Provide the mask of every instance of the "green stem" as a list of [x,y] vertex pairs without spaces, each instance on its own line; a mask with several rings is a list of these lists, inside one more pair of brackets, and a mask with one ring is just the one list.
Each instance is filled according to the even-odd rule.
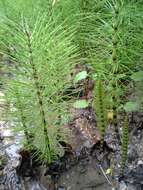
[[118,127],[117,114],[118,114],[117,107],[117,96],[116,92],[117,86],[116,76],[117,76],[119,70],[118,65],[117,55],[118,43],[118,39],[117,35],[119,27],[118,18],[119,20],[119,12],[118,8],[114,7],[114,11],[113,24],[113,28],[112,45],[112,58],[111,58],[113,70],[113,76],[112,87],[113,92],[112,96],[113,102],[113,123],[115,127],[115,131],[117,136],[117,138],[119,141],[119,143],[121,143],[120,138]]

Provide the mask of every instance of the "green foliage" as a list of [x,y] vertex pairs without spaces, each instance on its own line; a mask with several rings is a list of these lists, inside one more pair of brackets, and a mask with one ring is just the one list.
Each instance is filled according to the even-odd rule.
[[[7,13],[0,18],[2,18],[1,27],[6,36],[0,35],[2,46],[3,47],[1,51],[3,55],[7,55],[12,65],[9,67],[12,77],[6,80],[7,87],[6,92],[8,100],[11,105],[10,115],[12,120],[24,131],[30,147],[35,147],[39,153],[41,159],[49,162],[49,163],[59,155],[63,154],[63,150],[58,142],[66,138],[66,134],[61,127],[63,123],[62,118],[68,111],[68,102],[63,101],[63,96],[64,89],[68,88],[71,84],[71,79],[70,74],[74,67],[76,62],[75,59],[77,56],[77,47],[73,44],[74,32],[73,28],[65,29],[65,26],[63,22],[58,23],[58,16],[51,15],[51,12],[46,13],[43,8],[39,5],[39,1],[20,1],[19,3],[11,4],[11,1],[7,1],[7,9]],[[33,136],[29,141],[29,134]],[[11,15],[11,11],[12,11],[15,15]],[[10,11],[9,7],[14,10]],[[21,2],[24,4],[19,4]]]
[[[89,29],[92,30],[92,35],[90,35],[89,39],[93,38],[92,39],[93,44],[90,48],[90,56],[88,57],[88,61],[91,66],[93,74],[93,76],[95,72],[98,75],[102,76],[102,78],[106,80],[106,87],[110,90],[106,92],[112,97],[113,91],[116,95],[116,106],[119,107],[121,103],[120,99],[124,94],[123,92],[122,95],[118,94],[118,90],[125,92],[126,81],[129,81],[129,77],[133,70],[138,67],[140,68],[142,64],[141,61],[142,54],[141,52],[143,41],[140,28],[143,28],[142,19],[142,9],[141,2],[131,1],[120,1],[114,0],[116,1],[105,0],[107,1],[93,1],[97,3],[92,8],[94,21],[92,23],[94,27]],[[89,24],[86,24],[87,29]],[[95,7],[97,8],[95,13]]]
[[[120,139],[118,130],[117,121],[118,110],[120,109],[120,105],[125,103],[128,100],[125,96],[126,91],[128,90],[127,85],[130,81],[130,76],[133,70],[137,68],[141,68],[141,64],[142,54],[141,52],[143,41],[140,29],[143,28],[142,19],[142,13],[143,7],[141,6],[141,2],[133,1],[124,1],[126,0],[119,1],[115,0],[113,1],[107,0],[105,1],[96,1],[96,5],[89,9],[91,14],[92,10],[93,12],[91,17],[95,19],[92,23],[94,27],[92,29],[89,25],[90,25],[90,18],[86,26],[89,30],[89,26],[90,27],[89,38],[89,42],[92,38],[92,45],[90,47],[90,53],[88,56],[88,62],[91,66],[93,77],[97,82],[99,76],[105,81],[106,93],[109,98],[107,99],[108,103],[108,108],[113,110],[114,114],[113,122],[118,139]],[[95,13],[95,7],[97,8]]]
[[142,112],[143,108],[143,71],[137,71],[139,72],[134,72],[131,77],[131,78],[135,83],[135,91],[134,96],[135,96],[134,100],[134,104],[136,104],[136,109],[141,110]]
[[[29,97],[27,96],[26,98],[26,93],[22,92],[21,93],[22,83],[21,85],[16,80],[12,80],[7,83],[8,92],[6,98],[7,98],[7,102],[11,104],[11,106],[7,113],[7,116],[9,120],[11,120],[15,119],[14,121],[18,131],[24,131],[24,133],[26,140],[26,145],[29,145],[31,143],[30,134],[31,136],[30,131],[27,127],[27,111],[29,104],[28,106],[28,101],[25,100]],[[14,106],[12,109],[12,105]]]
[[122,144],[122,150],[121,155],[122,159],[121,164],[121,173],[123,174],[127,158],[128,148],[129,139],[128,124],[128,118],[126,115],[125,118],[123,129]]
[[129,102],[128,100],[124,106],[124,110],[125,108],[126,112],[130,112],[142,110],[141,111],[143,110],[143,71],[137,71],[139,72],[135,72],[131,75],[131,79],[134,81],[135,85],[135,89],[133,93],[134,95],[134,96]]
[[137,102],[134,102],[128,101],[124,106],[125,111],[128,112],[138,111],[139,110],[139,106]]

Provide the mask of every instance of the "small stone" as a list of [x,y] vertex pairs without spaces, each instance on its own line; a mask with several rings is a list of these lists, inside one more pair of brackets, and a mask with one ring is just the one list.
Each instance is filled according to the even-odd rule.
[[21,163],[21,160],[13,160],[11,163],[11,167],[15,169],[19,167]]
[[56,189],[59,190],[66,190],[66,188],[62,186],[60,186]]
[[137,164],[139,165],[143,165],[143,161],[141,160],[139,160]]

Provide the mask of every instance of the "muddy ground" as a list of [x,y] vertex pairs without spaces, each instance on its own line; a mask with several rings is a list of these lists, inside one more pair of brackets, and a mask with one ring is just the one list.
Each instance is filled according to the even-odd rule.
[[[143,113],[133,113],[129,115],[130,128],[130,137],[128,153],[128,159],[125,170],[125,175],[123,176],[120,175],[120,153],[118,143],[116,140],[114,132],[111,126],[109,126],[107,132],[105,140],[104,147],[103,151],[100,150],[99,141],[100,143],[100,136],[98,136],[98,132],[95,126],[96,122],[94,115],[90,109],[84,109],[86,110],[80,110],[78,117],[70,123],[69,127],[73,129],[73,142],[74,150],[71,149],[71,146],[67,148],[65,155],[61,158],[52,164],[48,166],[40,165],[33,161],[33,166],[29,165],[31,164],[30,156],[28,153],[23,154],[23,159],[20,167],[17,168],[17,172],[19,176],[21,176],[24,186],[26,190],[34,190],[32,184],[36,182],[36,179],[42,186],[35,187],[35,190],[39,189],[43,187],[48,190],[108,190],[113,189],[112,185],[116,186],[116,189],[123,190],[143,190],[143,123]],[[81,128],[88,128],[93,127],[93,139],[83,135]],[[112,168],[114,170],[114,174],[105,174],[108,168]],[[95,141],[95,133],[97,138]]]
[[[121,159],[120,146],[114,128],[111,123],[107,128],[102,151],[100,147],[101,138],[98,130],[96,126],[96,116],[94,112],[95,111],[90,108],[85,109],[75,110],[74,116],[70,123],[64,126],[72,131],[72,137],[68,144],[61,142],[61,143],[65,148],[65,155],[50,165],[43,165],[31,158],[31,153],[21,150],[18,153],[21,158],[20,162],[15,162],[18,160],[13,160],[12,164],[8,165],[9,160],[6,153],[6,147],[10,146],[15,143],[15,137],[3,132],[8,129],[7,126],[3,126],[4,122],[1,122],[0,132],[1,134],[0,142],[1,149],[0,154],[1,158],[0,169],[0,189],[3,190],[111,190],[115,189],[120,190],[143,190],[143,113],[136,112],[128,114],[129,124],[129,139],[128,158],[123,176],[120,172],[121,168]],[[122,115],[119,118],[119,124],[118,129],[122,135],[121,125],[122,127]],[[5,147],[4,143],[5,139],[8,143]],[[21,184],[15,186],[13,184]]]

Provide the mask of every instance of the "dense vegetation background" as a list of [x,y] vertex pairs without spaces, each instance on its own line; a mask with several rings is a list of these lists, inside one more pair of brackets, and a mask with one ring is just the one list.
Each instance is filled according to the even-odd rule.
[[[127,154],[128,138],[128,124],[127,113],[131,111],[143,109],[143,96],[142,92],[143,80],[143,56],[142,52],[143,46],[143,38],[142,34],[143,26],[143,1],[127,0],[50,0],[0,0],[0,31],[1,81],[8,107],[7,114],[8,119],[15,124],[17,133],[24,130],[25,138],[23,143],[27,149],[34,149],[41,160],[50,163],[59,156],[63,155],[63,149],[60,143],[62,141],[66,142],[70,136],[70,131],[66,131],[63,127],[71,118],[70,107],[83,108],[90,106],[94,107],[97,117],[97,122],[103,141],[106,128],[108,123],[112,121],[114,125],[118,138],[118,114],[123,113],[124,117],[122,144],[122,168],[124,168]],[[94,82],[93,97],[79,100],[79,89],[75,89],[79,83],[87,78]],[[135,88],[136,92],[132,98],[129,98]],[[80,65],[80,71],[75,69]],[[82,90],[86,87],[81,87]]]

